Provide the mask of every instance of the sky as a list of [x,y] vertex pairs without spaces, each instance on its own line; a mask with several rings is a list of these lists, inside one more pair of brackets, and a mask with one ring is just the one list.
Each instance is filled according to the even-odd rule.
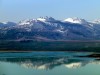
[[0,22],[3,21],[13,21],[17,22],[21,20],[28,19],[29,17],[29,19],[47,16],[55,17],[54,18],[62,20],[67,18],[70,17],[76,17],[83,18],[87,20],[92,20],[100,18],[100,0],[0,0]]

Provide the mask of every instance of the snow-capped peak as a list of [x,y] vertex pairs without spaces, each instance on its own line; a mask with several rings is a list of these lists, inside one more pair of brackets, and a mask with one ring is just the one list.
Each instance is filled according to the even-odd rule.
[[51,17],[46,17],[48,16],[44,17],[40,17],[36,19],[29,19],[23,20],[19,22],[19,25],[28,25],[39,21],[44,22],[48,22],[55,21],[55,19]]
[[51,17],[46,17],[48,16],[44,17],[41,17],[36,19],[43,22],[54,21],[55,19]]
[[34,19],[25,19],[27,20],[20,21],[19,24],[20,25],[28,25],[32,23]]
[[100,24],[100,19],[97,19],[93,21],[93,23]]
[[86,23],[88,23],[83,19],[81,19],[76,17],[74,18],[68,18],[64,20],[64,22],[68,22],[81,24]]
[[44,22],[47,20],[44,18],[38,18],[35,20],[38,20]]

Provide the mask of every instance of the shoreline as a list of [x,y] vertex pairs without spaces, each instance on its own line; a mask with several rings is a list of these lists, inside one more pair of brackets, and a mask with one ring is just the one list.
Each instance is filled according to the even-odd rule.
[[[53,40],[51,41],[35,41],[38,42],[100,42],[100,40]],[[25,42],[23,41],[7,41],[10,42]],[[33,40],[29,42],[34,42],[34,40]],[[26,41],[27,41],[27,40],[26,39]]]
[[[30,52],[92,52],[92,53],[97,53],[97,52],[93,52],[93,51],[78,51],[76,50],[76,51],[72,50],[72,51],[68,51],[67,49],[66,51],[50,51],[48,50],[48,51],[0,51],[0,53],[30,53]],[[98,52],[98,53],[100,53]]]

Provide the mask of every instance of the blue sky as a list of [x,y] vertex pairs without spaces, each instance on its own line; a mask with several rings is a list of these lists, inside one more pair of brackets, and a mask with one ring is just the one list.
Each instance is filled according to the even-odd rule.
[[70,17],[76,17],[83,18],[88,20],[92,20],[95,19],[100,18],[100,0],[0,0],[0,21],[14,21],[16,22],[24,19],[31,18],[29,19],[33,18],[37,18],[41,16],[51,16],[57,19],[62,19],[60,20]]

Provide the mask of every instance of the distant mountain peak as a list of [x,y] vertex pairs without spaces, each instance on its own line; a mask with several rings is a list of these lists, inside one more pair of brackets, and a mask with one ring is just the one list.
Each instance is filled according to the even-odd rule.
[[19,22],[19,25],[27,25],[41,21],[42,22],[48,22],[55,21],[55,19],[51,17],[46,17],[48,16],[44,17],[40,17],[36,19],[29,19],[23,20]]
[[50,21],[54,21],[55,19],[51,17],[45,16],[47,17],[40,17],[36,19],[43,22]]
[[76,17],[72,18],[68,18],[64,20],[64,22],[68,22],[73,23],[83,24],[87,23],[87,21],[83,19],[77,18],[79,17]]
[[35,19],[39,21],[45,22],[47,20],[44,18],[40,18],[42,17]]
[[100,19],[95,19],[93,22],[93,23],[98,24],[100,24]]
[[27,25],[32,24],[30,23],[34,20],[32,19],[25,19],[27,20],[23,20],[19,22],[19,25]]

